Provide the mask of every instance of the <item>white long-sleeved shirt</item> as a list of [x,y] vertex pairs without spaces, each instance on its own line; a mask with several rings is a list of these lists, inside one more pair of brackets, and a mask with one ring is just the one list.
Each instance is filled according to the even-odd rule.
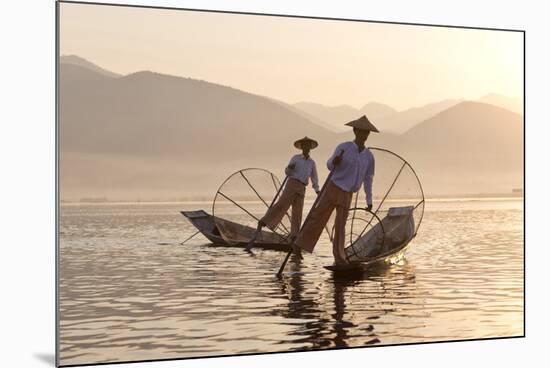
[[[310,157],[306,159],[303,154],[295,154],[291,159],[288,166],[285,169],[285,173],[290,177],[298,180],[307,186],[311,177],[312,186],[316,192],[319,191],[318,176],[315,161]],[[292,169],[288,168],[294,163],[294,168]]]
[[[372,205],[372,187],[375,165],[374,157],[371,151],[367,148],[360,152],[358,146],[352,141],[339,144],[336,148],[334,153],[327,162],[327,168],[332,171],[334,168],[334,172],[331,179],[334,184],[341,189],[347,192],[357,192],[363,183],[368,205]],[[335,157],[339,155],[343,151],[341,163],[335,169],[332,162]]]

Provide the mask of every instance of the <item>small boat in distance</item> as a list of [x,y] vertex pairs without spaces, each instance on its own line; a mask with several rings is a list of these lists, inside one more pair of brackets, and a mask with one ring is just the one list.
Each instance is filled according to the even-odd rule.
[[[203,210],[198,210],[194,211],[181,211],[181,214],[187,218],[213,245],[231,247],[240,247],[244,248],[256,230],[254,228],[233,222],[219,217],[215,218]],[[262,231],[254,247],[258,248],[288,252],[290,247],[281,236],[267,231]],[[222,227],[225,236],[222,236],[219,227]]]

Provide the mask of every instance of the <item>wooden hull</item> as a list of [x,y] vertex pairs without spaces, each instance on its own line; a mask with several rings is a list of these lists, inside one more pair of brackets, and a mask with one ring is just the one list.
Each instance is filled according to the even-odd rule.
[[324,266],[324,268],[333,272],[336,274],[346,275],[347,274],[356,274],[366,272],[382,264],[392,264],[394,259],[399,259],[404,253],[410,242],[408,242],[389,254],[373,258],[373,259],[362,261],[353,261],[346,265],[332,265]]
[[[215,246],[236,247],[244,248],[255,231],[255,229],[221,218],[216,218],[201,209],[197,211],[181,211],[181,214],[187,218],[191,223],[194,226]],[[285,243],[283,238],[271,233],[262,231],[262,232],[255,243],[254,248],[282,251],[286,251],[290,250],[289,244]],[[225,235],[225,239],[221,236],[220,226]]]
[[[373,267],[382,263],[391,264],[393,261],[402,257],[411,240],[415,237],[415,232],[414,219],[412,215],[412,207],[405,207],[399,208],[397,207],[390,210],[389,214],[379,223],[363,236],[356,241],[353,246],[347,247],[345,251],[350,263],[345,265],[332,265],[323,267],[335,273],[347,274],[363,272]],[[381,233],[384,233],[384,237],[380,239]]]

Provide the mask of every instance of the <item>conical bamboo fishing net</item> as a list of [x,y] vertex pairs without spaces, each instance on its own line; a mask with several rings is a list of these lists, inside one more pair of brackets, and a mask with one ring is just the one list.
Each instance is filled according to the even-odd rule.
[[371,213],[365,210],[366,202],[365,193],[362,189],[354,195],[346,226],[346,254],[350,260],[361,261],[379,258],[402,251],[416,235],[423,217],[425,201],[422,186],[412,166],[400,156],[388,150],[377,148],[369,148],[375,159],[375,174],[373,182],[373,207]]
[[[273,202],[277,200],[282,192],[281,187],[282,183],[274,174],[266,170],[258,168],[246,168],[238,171],[229,176],[218,189],[214,198],[212,211],[216,225],[223,239],[230,244],[248,242],[253,235],[259,221],[264,215]],[[257,242],[262,243],[286,243],[290,230],[290,217],[288,212],[279,224],[273,228],[265,227],[258,237]],[[228,219],[232,221],[224,221]]]

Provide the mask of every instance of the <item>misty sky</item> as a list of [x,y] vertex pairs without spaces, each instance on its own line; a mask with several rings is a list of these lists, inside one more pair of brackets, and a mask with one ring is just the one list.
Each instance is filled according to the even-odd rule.
[[62,55],[75,54],[112,71],[123,74],[146,70],[210,81],[292,103],[308,101],[331,105],[347,104],[359,107],[370,101],[386,103],[398,110],[450,98],[476,99],[488,93],[497,93],[513,97],[522,97],[523,81],[523,34],[516,32],[490,31],[289,18],[163,10],[76,4],[61,4],[60,45]]

